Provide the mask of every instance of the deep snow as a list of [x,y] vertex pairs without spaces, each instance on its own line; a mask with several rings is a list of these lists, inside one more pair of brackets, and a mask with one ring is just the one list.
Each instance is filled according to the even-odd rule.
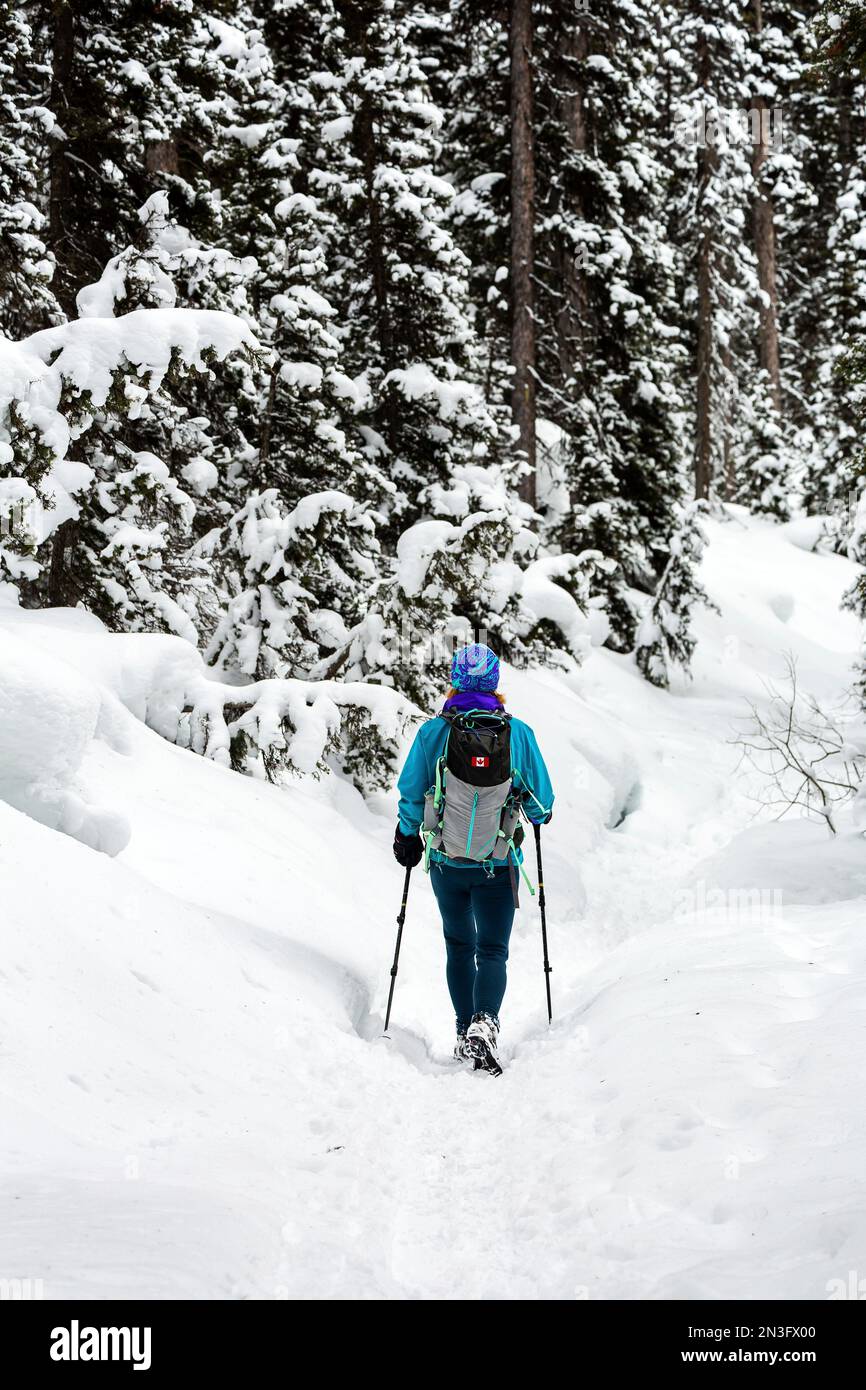
[[854,570],[844,559],[802,549],[802,535],[734,516],[712,524],[702,578],[723,614],[700,614],[694,681],[665,694],[643,683],[629,659],[595,648],[578,674],[506,672],[509,706],[534,725],[557,786],[557,810],[545,840],[555,1024],[547,1030],[537,908],[525,897],[515,931],[504,1019],[505,1074],[500,1081],[455,1070],[440,930],[429,885],[414,873],[390,1041],[380,1036],[402,876],[390,855],[395,799],[364,800],[337,776],[274,789],[165,742],[134,714],[137,639],[108,637],[84,614],[0,612],[0,871],[4,888],[0,1059],[3,1099],[0,1277],[43,1279],[46,1297],[585,1298],[827,1297],[827,1284],[861,1265],[866,1229],[861,1177],[866,1161],[862,1050],[865,874],[862,840],[848,826],[836,841],[804,820],[771,825],[758,817],[731,738],[746,700],[793,650],[804,685],[832,704],[849,681],[858,625],[837,606]]

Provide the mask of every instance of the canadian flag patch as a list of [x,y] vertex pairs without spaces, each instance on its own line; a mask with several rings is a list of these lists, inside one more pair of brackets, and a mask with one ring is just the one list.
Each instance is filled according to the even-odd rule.
[[485,756],[476,756],[471,759],[472,766],[482,768],[489,766],[489,757]]

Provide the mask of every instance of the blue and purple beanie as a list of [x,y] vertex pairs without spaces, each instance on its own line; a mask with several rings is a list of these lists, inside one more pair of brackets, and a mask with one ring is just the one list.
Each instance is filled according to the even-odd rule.
[[498,688],[500,673],[500,665],[498,656],[486,646],[481,644],[473,644],[462,648],[453,655],[451,666],[451,683],[458,691],[465,692],[492,693]]

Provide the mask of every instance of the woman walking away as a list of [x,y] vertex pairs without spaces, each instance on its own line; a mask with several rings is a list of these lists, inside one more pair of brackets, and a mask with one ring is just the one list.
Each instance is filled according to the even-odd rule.
[[522,865],[523,817],[538,826],[551,820],[553,797],[550,780],[531,727],[504,711],[504,697],[498,690],[500,661],[485,645],[475,644],[457,651],[451,665],[451,688],[440,714],[424,723],[418,731],[399,780],[399,818],[394,843],[394,856],[405,869],[424,859],[442,917],[447,955],[446,978],[456,1017],[457,1039],[455,1057],[498,1075],[501,1071],[498,1053],[499,1014],[506,987],[506,964],[515,908],[518,904],[518,873],[529,882]]

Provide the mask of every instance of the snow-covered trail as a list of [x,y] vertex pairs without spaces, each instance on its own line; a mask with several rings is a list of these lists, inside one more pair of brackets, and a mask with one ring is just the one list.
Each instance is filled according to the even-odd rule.
[[[729,736],[743,702],[792,647],[815,694],[834,700],[846,682],[856,627],[837,607],[852,570],[841,559],[804,553],[768,526],[713,525],[706,579],[724,614],[702,616],[695,683],[668,695],[645,686],[624,658],[596,652],[571,686],[555,673],[508,674],[509,704],[534,724],[557,783],[557,810],[545,842],[555,1019],[547,1029],[537,909],[525,895],[514,936],[504,1023],[506,1074],[498,1081],[455,1068],[439,921],[428,883],[414,874],[390,1040],[380,1036],[402,876],[389,855],[394,803],[384,796],[369,807],[336,778],[281,790],[249,782],[170,746],[132,722],[126,754],[94,743],[89,775],[134,824],[129,849],[112,861],[0,804],[0,869],[18,885],[7,919],[1,1071],[6,1113],[0,1269],[45,1280],[49,1296],[449,1298],[826,1297],[826,1282],[861,1264],[866,1225],[861,1186],[866,1134],[860,1095],[865,874],[852,836],[831,845],[811,825],[757,825]],[[735,893],[762,889],[760,912]]]
[[[382,1192],[380,1267],[387,1267],[401,1297],[614,1297],[822,1296],[834,1269],[845,1275],[866,1230],[863,1215],[818,1213],[851,1163],[829,1138],[853,1132],[840,1099],[858,1088],[856,1050],[851,1046],[829,1094],[825,1088],[826,1061],[847,1026],[855,1038],[861,1008],[850,978],[862,978],[863,950],[856,938],[861,904],[815,913],[784,907],[784,888],[744,867],[743,888],[761,887],[761,904],[730,902],[718,911],[698,866],[752,816],[755,810],[737,774],[736,721],[719,673],[732,665],[735,685],[744,675],[722,633],[722,661],[709,661],[681,704],[639,686],[628,664],[608,657],[596,681],[583,679],[581,693],[589,708],[624,726],[641,709],[648,747],[636,752],[634,731],[622,730],[629,753],[613,782],[618,794],[590,849],[576,849],[584,818],[574,815],[575,854],[563,855],[561,835],[550,897],[555,1023],[545,1027],[537,910],[526,898],[517,929],[506,1012],[509,1066],[500,1082],[452,1070],[440,1053],[441,1070],[431,1075],[429,1057],[396,1033],[396,1049],[422,1076],[392,1065],[370,1146],[344,1158],[359,1205],[368,1211],[370,1186]],[[815,688],[835,698],[846,677],[851,630],[844,617],[823,632],[840,657],[828,670],[828,647],[791,641]],[[442,963],[428,959],[406,980],[408,943],[396,1001],[421,1033],[430,1011],[430,976]],[[524,691],[513,677],[521,710],[539,702],[539,729],[561,728],[536,680]],[[408,928],[439,944],[430,896],[416,908]],[[328,1296],[346,1296],[357,1276],[344,1264],[333,1271]],[[795,1231],[805,1244],[795,1269],[790,1255]],[[301,1291],[311,1252],[296,1259]]]

